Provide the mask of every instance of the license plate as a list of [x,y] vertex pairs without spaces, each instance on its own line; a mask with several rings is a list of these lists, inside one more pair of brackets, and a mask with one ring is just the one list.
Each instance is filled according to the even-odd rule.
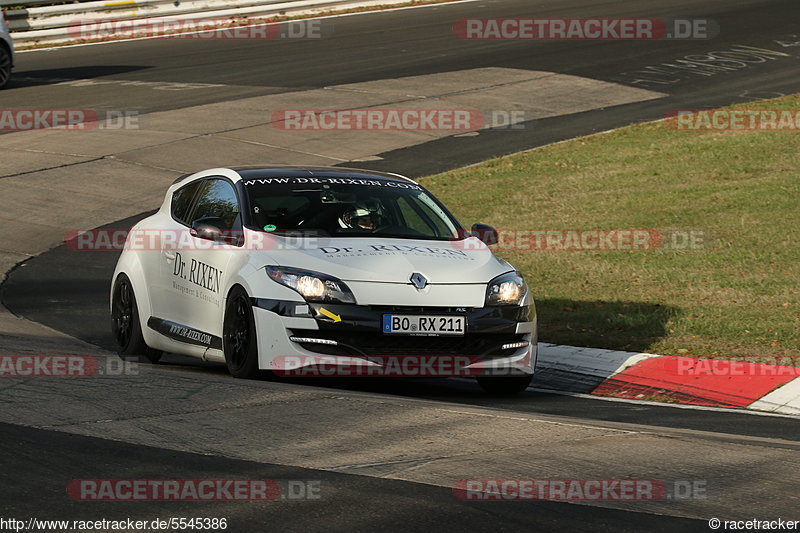
[[383,333],[388,334],[427,335],[464,335],[465,331],[466,319],[464,316],[393,315],[387,314],[383,316]]

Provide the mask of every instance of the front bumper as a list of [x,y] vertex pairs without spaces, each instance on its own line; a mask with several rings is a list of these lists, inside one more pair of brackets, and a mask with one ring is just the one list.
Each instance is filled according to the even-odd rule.
[[[523,306],[471,308],[324,304],[254,298],[253,303],[259,335],[261,368],[279,371],[317,365],[320,361],[329,366],[351,366],[356,361],[369,365],[386,366],[397,360],[405,360],[409,358],[460,361],[461,371],[475,376],[505,372],[516,374],[533,374],[537,352],[536,314],[534,304]],[[386,335],[381,330],[383,314],[434,315],[456,315],[466,317],[466,330],[464,336],[432,336]]]

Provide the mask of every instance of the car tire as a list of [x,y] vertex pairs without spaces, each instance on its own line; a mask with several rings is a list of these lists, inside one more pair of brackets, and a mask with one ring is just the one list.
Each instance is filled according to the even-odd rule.
[[232,289],[227,300],[225,311],[223,327],[223,349],[227,366],[231,375],[235,378],[253,379],[259,375],[258,363],[258,350],[254,315],[250,299],[246,291],[242,287],[238,286]]
[[0,89],[4,88],[7,84],[10,78],[11,74],[12,62],[10,53],[3,44],[0,44]]
[[127,360],[133,359],[146,360],[152,363],[157,363],[160,359],[163,352],[148,347],[143,337],[137,304],[132,284],[126,274],[120,274],[115,283],[112,295],[111,324],[112,334],[115,339],[120,357]]
[[484,391],[492,395],[501,396],[512,396],[521,393],[530,385],[533,375],[529,375],[511,376],[494,376],[478,377],[477,380],[478,383]]

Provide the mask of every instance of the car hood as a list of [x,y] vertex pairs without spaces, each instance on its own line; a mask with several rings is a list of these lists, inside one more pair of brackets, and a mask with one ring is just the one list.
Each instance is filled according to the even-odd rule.
[[355,238],[315,239],[313,245],[293,246],[291,239],[275,236],[274,248],[267,254],[272,264],[293,267],[327,274],[345,281],[358,281],[409,284],[412,273],[420,273],[432,284],[450,284],[485,283],[497,276],[514,269],[509,263],[496,257],[487,246],[474,237],[461,241],[448,242],[440,241],[379,238]]

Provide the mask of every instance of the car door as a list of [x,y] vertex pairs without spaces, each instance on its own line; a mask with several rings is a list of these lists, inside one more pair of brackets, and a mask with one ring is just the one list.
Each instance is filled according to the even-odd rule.
[[170,211],[168,217],[164,217],[158,222],[159,238],[159,245],[156,250],[148,252],[146,256],[148,263],[144,267],[146,271],[154,274],[154,280],[151,284],[151,304],[152,316],[158,319],[175,320],[174,311],[176,307],[172,300],[179,289],[176,285],[174,268],[176,259],[181,250],[178,249],[178,238],[184,232],[188,236],[189,223],[188,218],[198,192],[204,183],[200,180],[185,185],[174,192],[170,200]]
[[200,237],[198,233],[191,229],[193,224],[200,220],[212,217],[221,221],[222,229],[229,234],[240,235],[242,230],[239,203],[233,183],[224,178],[210,178],[199,181],[190,206],[180,219],[173,218],[173,230],[178,245],[175,250],[165,250],[162,265],[162,276],[165,281],[165,319],[195,331],[182,332],[192,336],[189,341],[208,340],[207,334],[217,338],[221,337],[224,294],[231,255],[240,250],[235,244]]

